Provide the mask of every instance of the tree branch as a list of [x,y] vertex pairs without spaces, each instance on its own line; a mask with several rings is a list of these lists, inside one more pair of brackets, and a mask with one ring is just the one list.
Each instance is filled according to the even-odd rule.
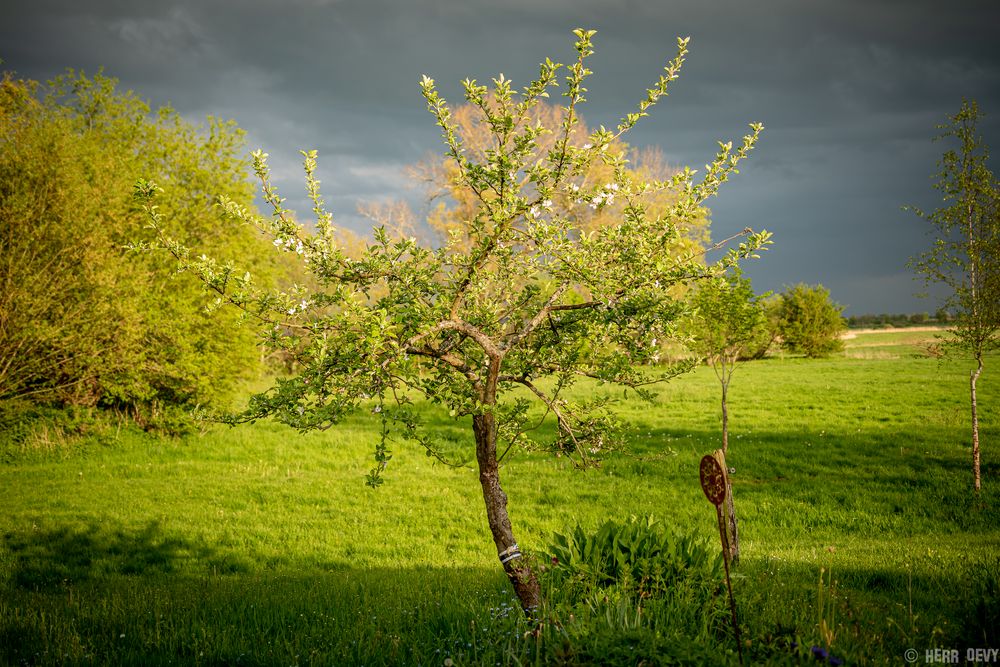
[[[460,320],[450,319],[440,321],[429,329],[412,337],[403,343],[402,348],[408,350],[416,345],[419,341],[440,331],[447,330],[454,330],[465,334],[475,341],[491,359],[501,359],[504,353],[487,334],[475,326]],[[436,352],[434,356],[438,356],[444,352]]]
[[557,288],[550,296],[545,305],[520,331],[514,334],[504,343],[503,348],[506,351],[515,347],[538,327],[548,316],[555,302],[565,293],[568,288],[568,284],[564,283]]
[[[501,376],[502,380],[508,381],[520,384],[526,387],[539,398],[556,417],[558,430],[564,433],[570,438],[573,443],[574,447],[581,457],[581,466],[586,467],[588,460],[584,449],[576,437],[576,434],[567,418],[560,409],[556,400],[549,397],[543,392],[526,377],[506,376]],[[567,411],[567,415],[572,416],[571,412]]]

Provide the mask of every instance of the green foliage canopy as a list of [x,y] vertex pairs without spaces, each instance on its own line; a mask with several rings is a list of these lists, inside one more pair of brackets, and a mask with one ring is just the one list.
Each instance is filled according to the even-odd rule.
[[989,157],[988,148],[977,131],[977,124],[982,115],[975,101],[965,101],[957,114],[949,117],[950,123],[939,127],[944,131],[937,139],[958,141],[958,150],[950,149],[943,154],[935,188],[941,193],[943,206],[931,212],[912,209],[929,224],[934,238],[930,249],[911,260],[910,265],[920,273],[928,284],[940,283],[949,289],[943,309],[954,314],[954,338],[943,341],[946,347],[957,347],[970,352],[978,362],[987,351],[1000,345],[1000,210],[1000,184],[988,166]]
[[245,175],[242,132],[232,123],[210,118],[206,127],[193,127],[168,107],[155,114],[131,92],[118,91],[115,79],[70,71],[44,86],[6,74],[0,84],[0,396],[77,405],[113,405],[146,417],[166,406],[191,406],[210,402],[258,363],[251,330],[233,329],[234,314],[224,312],[221,323],[207,315],[199,283],[188,276],[174,276],[164,258],[126,253],[125,244],[142,234],[144,216],[128,195],[137,176],[153,174],[172,188],[160,205],[181,223],[183,235],[212,253],[242,257],[265,272],[266,247],[247,230],[224,229],[214,202],[218,193],[250,206],[253,190]]
[[955,314],[952,341],[944,341],[944,349],[955,348],[970,353],[977,366],[970,372],[970,396],[974,488],[978,494],[981,487],[980,454],[977,395],[977,382],[984,366],[984,354],[1000,345],[1000,206],[1000,185],[988,166],[988,150],[977,130],[977,123],[981,116],[976,102],[963,101],[960,111],[941,127],[945,131],[938,138],[958,140],[959,150],[950,149],[943,154],[937,189],[941,192],[945,205],[930,213],[917,210],[918,215],[930,222],[935,238],[931,249],[910,262],[920,272],[928,283],[941,283],[951,290],[945,306]]
[[[315,233],[295,222],[270,180],[266,152],[253,152],[254,167],[274,215],[265,219],[223,195],[222,204],[230,217],[266,232],[278,250],[298,256],[316,280],[316,289],[264,290],[252,274],[199,254],[173,237],[165,221],[175,219],[152,199],[166,188],[145,180],[134,188],[164,246],[178,258],[180,268],[198,275],[222,299],[256,318],[268,346],[293,353],[303,371],[252,397],[248,409],[231,420],[250,421],[271,415],[301,430],[328,427],[372,397],[387,403],[377,412],[426,445],[413,428],[406,391],[415,390],[457,417],[496,412],[504,440],[524,444],[532,423],[522,394],[500,401],[515,386],[526,388],[557,417],[559,432],[553,449],[585,462],[601,445],[604,421],[593,416],[595,406],[572,405],[559,396],[581,374],[636,387],[654,379],[640,367],[656,354],[655,338],[674,335],[682,305],[673,287],[719,273],[768,244],[770,234],[745,230],[746,240],[707,267],[701,251],[662,253],[664,246],[672,249],[686,221],[703,214],[701,207],[750,152],[763,126],[755,124],[739,148],[725,142],[699,182],[688,167],[666,181],[643,182],[626,168],[626,155],[607,149],[661,98],[683,64],[687,40],[679,41],[679,54],[635,113],[628,114],[614,132],[601,126],[579,147],[570,142],[589,71],[583,62],[592,52],[589,32],[579,31],[578,61],[570,67],[561,126],[525,123],[529,110],[555,86],[560,65],[547,60],[519,98],[509,79],[498,77],[492,94],[473,80],[463,81],[467,100],[478,107],[496,142],[480,162],[469,158],[432,79],[424,77],[421,86],[465,188],[481,198],[465,233],[438,248],[421,247],[412,237],[394,240],[380,227],[360,259],[349,258],[338,244],[333,215],[326,211],[315,174],[317,151],[303,151],[307,188],[316,213]],[[552,197],[575,192],[574,206],[599,209],[617,198],[626,202],[620,223],[580,234],[570,217],[552,206]],[[657,190],[674,192],[674,204],[656,216],[648,216],[640,197]],[[579,183],[596,161],[611,167],[609,183]],[[551,149],[539,154],[536,140],[547,133],[557,135]],[[556,380],[551,390],[543,391],[536,382],[542,376]]]
[[692,297],[693,310],[684,323],[688,347],[715,368],[717,373],[729,373],[736,362],[761,346],[770,338],[765,307],[766,295],[755,295],[750,280],[743,277],[737,269],[730,274],[700,283]]
[[847,329],[842,314],[843,307],[832,301],[828,290],[821,285],[811,286],[800,283],[787,289],[781,295],[777,306],[778,320],[778,331],[784,347],[789,350],[813,358],[826,356],[843,349],[841,334]]
[[772,337],[766,312],[764,298],[755,294],[749,279],[743,278],[737,266],[730,274],[701,282],[692,296],[692,311],[683,321],[682,331],[687,333],[687,347],[711,365],[721,385],[722,431],[722,452],[728,451],[728,388],[739,360],[767,347]]

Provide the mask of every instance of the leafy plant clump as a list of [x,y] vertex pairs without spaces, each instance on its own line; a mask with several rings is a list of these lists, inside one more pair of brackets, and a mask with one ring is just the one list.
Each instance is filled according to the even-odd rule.
[[669,529],[651,517],[640,519],[633,517],[625,521],[609,520],[592,532],[578,525],[566,533],[554,535],[547,554],[550,564],[543,567],[547,606],[538,630],[539,648],[547,663],[582,665],[654,664],[673,665],[698,664],[723,664],[728,662],[727,622],[721,554],[693,536]]
[[625,522],[608,521],[591,533],[578,525],[566,534],[555,534],[549,548],[553,580],[564,586],[602,589],[612,587],[643,597],[659,595],[686,581],[711,587],[722,580],[721,553],[713,553],[711,547],[692,536],[671,531],[651,517],[640,520],[633,516]]

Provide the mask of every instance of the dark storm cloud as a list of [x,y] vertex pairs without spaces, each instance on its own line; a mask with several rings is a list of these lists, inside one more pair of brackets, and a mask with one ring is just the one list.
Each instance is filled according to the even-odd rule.
[[930,177],[943,146],[930,142],[937,124],[956,111],[963,97],[977,98],[988,116],[982,130],[989,144],[1000,144],[1000,58],[994,43],[1000,12],[996,2],[893,0],[658,2],[427,0],[370,0],[216,1],[169,3],[8,1],[0,28],[0,59],[24,76],[46,80],[70,65],[92,72],[101,66],[156,105],[170,102],[192,121],[209,114],[235,118],[248,133],[249,144],[267,149],[284,195],[301,205],[298,148],[319,148],[327,200],[343,221],[360,224],[353,210],[358,199],[420,196],[407,186],[404,168],[438,147],[438,134],[416,87],[422,73],[435,77],[446,97],[457,102],[465,76],[485,81],[500,72],[524,84],[546,55],[565,63],[573,58],[571,27],[598,28],[586,120],[611,125],[631,108],[673,54],[676,35],[691,35],[691,55],[668,100],[631,135],[633,145],[659,145],[672,162],[700,167],[714,152],[716,139],[739,139],[750,121],[763,121],[768,129],[750,163],[712,204],[717,238],[748,225],[769,228],[777,234],[774,249],[749,271],[759,290],[802,281],[823,283],[853,312],[934,309],[911,296],[918,288],[904,268],[907,258],[927,245],[921,223],[899,208],[904,204],[935,206]]

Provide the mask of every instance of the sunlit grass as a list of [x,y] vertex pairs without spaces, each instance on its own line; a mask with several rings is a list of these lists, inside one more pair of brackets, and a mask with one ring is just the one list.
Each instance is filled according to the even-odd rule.
[[[274,424],[209,429],[207,434],[176,439],[151,437],[126,428],[52,441],[52,447],[32,449],[7,444],[0,478],[0,661],[33,663],[166,664],[441,664],[445,653],[459,664],[516,663],[557,645],[527,639],[494,554],[475,470],[437,464],[419,448],[398,442],[382,488],[374,492],[363,485],[377,436],[377,421],[361,413],[337,429],[304,435]],[[1000,515],[997,511],[1000,426],[992,357],[980,383],[984,486],[980,501],[972,499],[968,427],[967,364],[910,354],[884,359],[775,359],[746,363],[737,370],[730,392],[732,477],[740,523],[743,560],[734,580],[745,633],[761,660],[779,660],[788,642],[819,643],[815,605],[820,568],[833,571],[841,627],[832,647],[853,660],[880,664],[910,647],[988,645],[997,604],[988,597],[999,579]],[[607,519],[650,514],[705,539],[717,539],[715,515],[698,486],[697,461],[719,445],[718,383],[708,368],[660,388],[654,402],[622,402],[618,413],[629,426],[627,454],[616,455],[597,470],[577,471],[565,460],[521,453],[508,460],[502,471],[516,536],[528,550],[542,551],[551,534],[578,522],[593,528]],[[472,454],[468,425],[428,409],[424,412],[439,443],[455,455]],[[719,660],[735,659],[724,636],[719,636]],[[578,387],[580,393],[622,392],[589,384]]]
[[917,327],[913,329],[902,329],[883,331],[847,332],[844,342],[845,344],[844,356],[857,359],[891,359],[903,357],[936,357],[940,352],[940,343],[952,336],[945,327]]

